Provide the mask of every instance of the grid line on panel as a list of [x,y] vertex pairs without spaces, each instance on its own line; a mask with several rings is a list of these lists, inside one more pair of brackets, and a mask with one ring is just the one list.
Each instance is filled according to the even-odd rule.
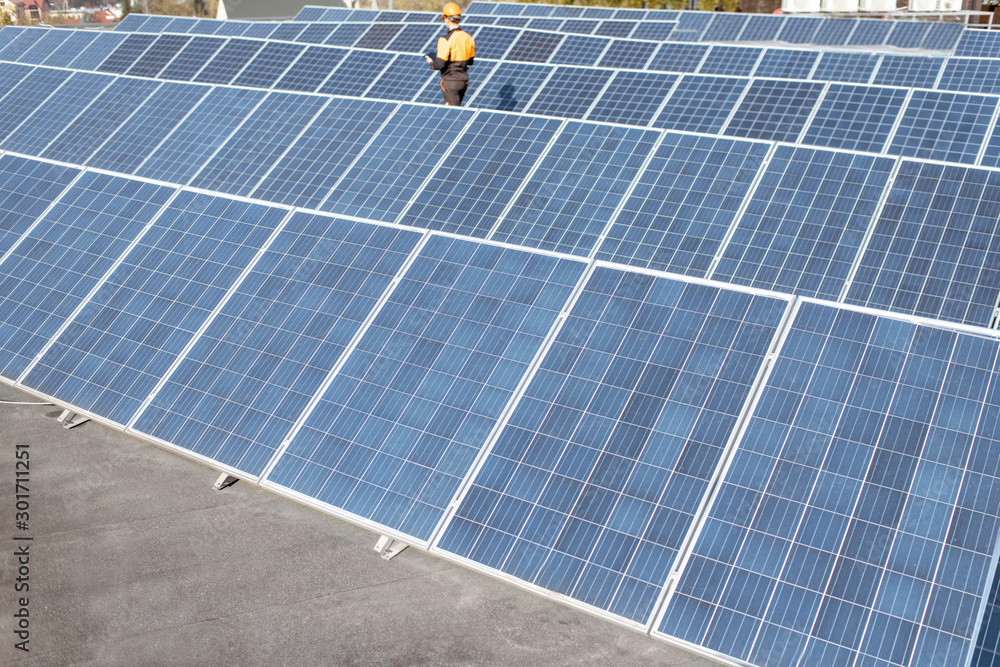
[[934,91],[914,90],[901,116],[900,123],[891,140],[889,152],[899,155],[956,162],[974,163],[986,136],[986,126],[998,104],[998,98]]
[[321,86],[349,52],[344,49],[320,46],[310,46],[288,70],[281,79],[274,84],[275,90],[284,90],[304,92],[314,92]]
[[0,373],[8,378],[17,379],[51,338],[79,306],[119,257],[172,195],[173,189],[103,174],[83,172],[6,256],[0,266],[0,348],[6,353]]
[[677,84],[661,109],[652,126],[657,128],[717,134],[721,131],[743,97],[751,79],[713,76],[684,75]]
[[730,135],[779,141],[795,141],[801,131],[824,87],[821,83],[802,81],[756,79],[751,82],[741,103],[726,126],[724,133]]
[[[599,266],[595,269],[436,547],[637,623],[645,623],[653,611],[667,576],[688,532],[785,310],[788,302]],[[700,392],[685,391],[690,381],[700,384]]]
[[190,81],[199,73],[225,44],[225,39],[215,37],[195,36],[157,76],[162,79]]
[[338,360],[362,327],[420,238],[416,233],[298,212],[287,223],[137,420],[133,428],[258,477],[278,450]]
[[431,237],[378,314],[268,477],[268,481],[423,542],[430,538],[584,270],[585,263],[517,250],[435,235]]
[[769,150],[767,144],[723,138],[666,133],[648,165],[637,179],[629,197],[613,222],[596,254],[596,259],[693,276],[705,276],[755,180]]
[[885,145],[905,103],[907,91],[899,88],[881,88],[873,86],[831,84],[822,100],[817,104],[815,114],[806,127],[801,143],[835,148],[880,153]]

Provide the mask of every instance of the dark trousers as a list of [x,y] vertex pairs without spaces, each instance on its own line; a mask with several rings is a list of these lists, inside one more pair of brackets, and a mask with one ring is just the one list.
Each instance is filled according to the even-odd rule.
[[468,80],[466,76],[461,79],[449,77],[442,77],[441,82],[441,87],[443,94],[445,104],[451,106],[461,106],[468,86]]

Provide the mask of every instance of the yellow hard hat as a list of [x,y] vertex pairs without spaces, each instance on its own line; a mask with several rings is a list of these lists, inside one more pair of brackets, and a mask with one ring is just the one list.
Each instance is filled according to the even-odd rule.
[[453,18],[461,16],[461,10],[458,4],[452,2],[448,2],[444,7],[442,11],[442,18]]

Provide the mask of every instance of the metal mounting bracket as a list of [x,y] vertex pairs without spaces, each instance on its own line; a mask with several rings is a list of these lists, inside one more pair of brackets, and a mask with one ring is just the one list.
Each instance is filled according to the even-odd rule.
[[240,479],[236,477],[223,472],[213,485],[213,489],[218,491],[226,488],[236,483]]
[[66,408],[56,420],[61,423],[64,429],[70,429],[80,425],[90,420],[90,418],[79,415]]
[[380,553],[383,559],[390,560],[408,547],[408,545],[402,542],[389,537],[389,536],[381,535],[375,546],[374,550]]

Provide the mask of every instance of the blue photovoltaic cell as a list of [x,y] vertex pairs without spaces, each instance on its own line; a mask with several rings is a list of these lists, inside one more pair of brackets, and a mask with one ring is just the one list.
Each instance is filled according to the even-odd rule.
[[676,26],[676,22],[658,21],[645,21],[637,24],[630,36],[631,39],[638,40],[642,40],[665,41]]
[[751,76],[764,50],[758,47],[747,47],[714,45],[697,71],[702,74],[718,74],[734,76]]
[[956,22],[940,23],[936,22],[931,24],[931,26],[923,43],[922,48],[926,50],[951,50],[955,48],[960,38],[963,34],[963,27],[961,23]]
[[172,16],[156,15],[150,15],[142,26],[143,32],[158,33],[164,32],[169,24],[176,18]]
[[[74,30],[65,41],[48,56],[41,64],[53,67],[63,67],[67,66],[85,49],[97,38],[97,34],[85,31],[80,31]],[[9,26],[6,30],[10,30]]]
[[135,33],[127,36],[125,40],[97,67],[97,71],[118,74],[126,72],[141,56],[156,39],[156,35]]
[[440,81],[440,75],[428,67],[423,55],[409,54],[399,54],[385,70],[381,77],[376,80],[365,94],[365,97],[383,99],[408,101],[414,98],[432,77]]
[[[4,32],[9,31],[13,32],[14,36],[0,51],[0,59],[11,61],[16,61],[22,54],[33,46],[44,36],[50,32],[48,29],[36,28],[24,28],[9,26]],[[118,36],[124,40],[125,35]]]
[[176,17],[163,29],[157,32],[172,33],[188,33],[192,28],[198,24],[199,19],[191,17]]
[[142,57],[137,60],[127,71],[128,76],[156,77],[159,73],[180,51],[192,38],[187,35],[162,35],[152,44]]
[[774,41],[782,29],[786,16],[778,16],[750,14],[746,24],[738,39],[743,42],[752,41]]
[[787,301],[600,267],[594,273],[438,543],[438,547],[640,624],[648,623],[669,574],[691,530],[787,307]]
[[[264,39],[269,38],[274,31],[281,25],[277,23],[254,22],[246,24],[245,28],[239,35],[246,37],[252,37]],[[221,29],[218,34],[223,34]]]
[[609,231],[595,258],[636,266],[704,277],[766,156],[769,147],[765,143],[671,133],[667,133]]
[[234,30],[239,26],[245,26],[246,23],[228,20],[224,21],[207,19],[199,19],[187,32],[194,35],[211,35],[221,31],[224,28],[229,27]]
[[838,300],[895,164],[895,159],[799,147],[779,146],[770,160],[711,277],[717,280],[802,296]]
[[227,139],[235,127],[241,123],[266,94],[262,91],[231,88],[214,88],[138,169],[136,175],[178,183],[186,183]]
[[613,21],[609,20],[602,22],[594,32],[593,35],[617,38],[627,38],[634,28],[635,24],[628,21]]
[[317,208],[354,159],[361,153],[396,108],[396,104],[367,100],[333,98],[264,179],[253,193],[253,197],[306,208]]
[[143,23],[150,17],[148,15],[132,13],[125,16],[114,28],[116,31],[121,32],[138,31]]
[[17,85],[7,89],[8,93],[0,98],[0,139],[4,139],[28,117],[32,112],[46,101],[49,95],[63,84],[73,73],[66,70],[43,68],[36,68],[31,72]]
[[312,22],[321,20],[326,9],[322,7],[315,7],[305,6],[296,15],[293,20],[299,22]]
[[0,258],[8,251],[77,175],[79,170],[9,155],[0,156]]
[[989,326],[1000,292],[1000,172],[903,160],[845,301],[882,309],[981,326]]
[[363,22],[370,23],[375,21],[379,12],[376,10],[372,10],[354,9],[351,13],[344,21]]
[[0,56],[6,59],[11,60],[15,59],[21,63],[41,64],[54,51],[59,48],[72,33],[71,31],[63,30],[46,30],[42,37],[35,42],[33,46],[24,50],[19,57],[15,58],[13,53],[9,53],[8,56]]
[[824,24],[825,18],[813,17],[788,16],[776,38],[776,40],[796,44],[808,44],[812,43],[815,35],[824,30]]
[[583,12],[583,7],[558,6],[558,5],[552,10],[551,15],[555,17],[561,17],[572,18],[581,16]]
[[374,51],[351,51],[341,64],[333,72],[319,91],[322,94],[352,96],[361,96],[382,73],[391,61],[395,58],[396,54]]
[[649,124],[662,102],[678,79],[678,75],[646,72],[619,71],[587,116],[588,120],[613,122],[624,124],[645,126]]
[[497,17],[491,16],[485,16],[481,15],[463,17],[462,24],[467,28],[471,28],[466,32],[472,33],[477,26],[488,25],[494,25],[497,20]]
[[711,22],[705,30],[701,38],[702,41],[711,42],[725,42],[738,41],[740,32],[744,29],[750,14],[721,13],[708,16]]
[[[34,155],[41,153],[84,109],[96,99],[107,86],[116,80],[116,76],[84,72],[76,72],[31,115],[21,125],[18,132],[11,134],[0,148],[17,152]],[[32,77],[21,84],[31,83]],[[43,100],[36,100],[40,105]]]
[[418,233],[298,212],[279,234],[134,424],[134,429],[258,477],[316,391],[419,240]]
[[[595,20],[573,19],[537,19],[537,21],[544,21],[549,20],[562,22],[561,29],[562,32],[585,35],[591,35],[601,22]],[[549,29],[554,30],[558,28],[552,27],[543,28],[535,26],[535,20],[528,26],[534,29]]]
[[776,81],[754,80],[725,130],[725,134],[730,135],[778,141],[795,141],[823,88],[823,84],[803,81]]
[[344,24],[339,27],[328,37],[324,43],[328,45],[349,47],[354,45],[358,40],[370,27],[366,24]]
[[1000,81],[997,80],[1000,75],[1000,60],[995,59],[991,60],[959,58],[949,58],[945,61],[944,70],[936,87],[942,90],[949,90],[976,93],[995,94],[1000,92]]
[[326,79],[333,70],[338,66],[349,51],[345,49],[326,47],[313,46],[308,48],[296,62],[289,69],[281,79],[274,84],[274,89],[306,92],[314,92]]
[[159,75],[160,79],[190,81],[225,43],[225,39],[213,37],[194,37],[190,42]]
[[399,283],[271,473],[268,481],[426,543],[438,524],[584,270],[584,263],[433,235]]
[[761,58],[754,75],[758,77],[768,77],[798,79],[807,79],[820,53],[816,51],[768,48]]
[[847,42],[848,45],[857,45],[861,46],[872,45],[880,45],[884,43],[889,33],[893,28],[895,21],[887,21],[879,19],[857,19],[857,24],[855,28]]
[[522,5],[522,10],[521,14],[524,16],[541,16],[541,17],[553,15],[557,8],[551,5],[539,4],[535,5]]
[[659,137],[659,131],[609,126],[574,121],[566,125],[499,224],[491,239],[513,244],[585,256],[589,255]]
[[406,105],[399,108],[351,166],[320,207],[324,211],[390,222],[394,221],[412,199],[471,118],[474,112],[437,106]]
[[442,32],[441,27],[435,24],[411,24],[405,26],[392,42],[386,47],[387,50],[403,52],[420,53],[428,49],[436,52],[436,46],[431,40]]
[[815,80],[867,83],[878,62],[878,55],[867,53],[824,52],[811,78]]
[[658,117],[653,123],[653,127],[714,134],[719,133],[750,80],[745,78],[685,75],[677,84]]
[[253,258],[288,211],[184,190],[171,202],[24,378],[24,385],[126,426]]
[[63,194],[53,207],[0,265],[0,348],[3,352],[0,374],[10,379],[18,378],[44,346],[168,199],[174,189],[88,171]]
[[699,44],[677,43],[663,43],[648,64],[646,69],[653,70],[675,72],[693,72],[697,70],[710,47]]
[[284,22],[279,24],[277,28],[269,35],[269,39],[273,40],[294,41],[303,30],[305,30],[309,24],[302,22]]
[[547,61],[560,44],[564,37],[564,34],[550,32],[524,31],[507,53],[504,59],[511,61],[536,62],[543,63]]
[[591,66],[595,64],[611,41],[605,38],[576,35],[567,35],[559,47],[547,62],[551,64],[562,64]]
[[75,69],[89,71],[94,70],[116,49],[121,42],[128,37],[128,33],[109,33],[105,32],[100,34],[81,52],[77,56],[67,67]]
[[561,124],[561,120],[510,115],[481,111],[474,120],[466,125],[468,129],[400,220],[404,224],[472,236],[486,237]]
[[525,27],[529,23],[531,19],[524,17],[502,17],[495,20],[495,25],[499,26],[519,28]]
[[296,38],[296,42],[311,44],[323,44],[333,31],[338,28],[340,24],[334,23],[313,23],[304,29]]
[[237,75],[265,44],[265,42],[254,40],[238,39],[234,38],[229,40],[195,77],[194,81],[204,83],[217,83],[228,84]]
[[628,69],[644,69],[646,64],[659,45],[653,42],[640,42],[629,40],[613,40],[598,65],[600,67],[604,67]]
[[883,54],[881,62],[872,82],[876,85],[891,85],[918,88],[933,88],[939,72],[945,62],[945,58],[934,58],[926,56],[907,56],[888,54]]
[[905,102],[906,90],[897,88],[884,88],[869,86],[832,84],[821,102],[803,138],[801,143],[846,149],[880,153]]
[[243,86],[269,88],[278,80],[305,49],[304,45],[272,42],[268,42],[233,82],[233,86]]
[[192,186],[209,190],[226,192],[243,196],[248,195],[326,103],[328,99],[322,97],[292,93],[275,92],[270,94],[234,133],[191,182]]
[[[496,68],[494,72],[479,88],[479,92],[470,101],[470,106],[505,111],[522,111],[554,68],[550,66],[522,63],[512,63],[502,62]],[[473,70],[473,76],[478,75],[478,63]],[[437,99],[440,99],[440,88],[437,92]]]
[[616,10],[610,8],[592,7],[587,7],[581,15],[583,18],[604,19],[609,19],[613,17]]
[[108,139],[86,163],[90,166],[131,174],[156,148],[159,144],[203,98],[211,90],[208,86],[170,82],[166,82],[150,96],[143,106]]
[[614,71],[589,69],[566,66],[559,66],[547,80],[529,106],[524,110],[528,113],[556,116],[564,118],[583,118],[594,101],[602,91],[605,84],[611,77]]
[[1000,448],[996,427],[1000,414],[996,340],[809,302],[801,306],[719,488],[658,631],[754,664],[847,665],[963,665],[971,655],[982,600],[989,589],[997,534],[997,464]]
[[353,45],[357,48],[382,49],[392,41],[402,29],[402,24],[373,24],[361,38]]
[[987,128],[997,104],[997,98],[935,91],[914,90],[888,150],[891,154],[964,163],[974,163],[985,138]]
[[502,60],[505,54],[520,33],[517,29],[500,27],[484,26],[474,33],[476,57],[488,59]]
[[886,45],[902,48],[920,48],[924,42],[932,24],[924,21],[894,21],[892,30],[885,42]]
[[[115,132],[143,103],[162,82],[131,78],[117,78],[93,101],[92,105],[85,110],[54,139],[40,156],[71,163],[83,164],[111,134]],[[94,118],[98,116],[102,119],[102,123],[94,123]]]
[[[1,100],[27,76],[34,71],[37,69],[28,65],[23,65],[6,62],[0,62],[0,100]],[[0,108],[4,106],[2,101],[0,101]],[[22,118],[17,119],[18,124]]]
[[818,30],[813,39],[813,43],[819,45],[845,45],[858,23],[858,19],[836,18],[826,18],[822,26],[822,30]]

